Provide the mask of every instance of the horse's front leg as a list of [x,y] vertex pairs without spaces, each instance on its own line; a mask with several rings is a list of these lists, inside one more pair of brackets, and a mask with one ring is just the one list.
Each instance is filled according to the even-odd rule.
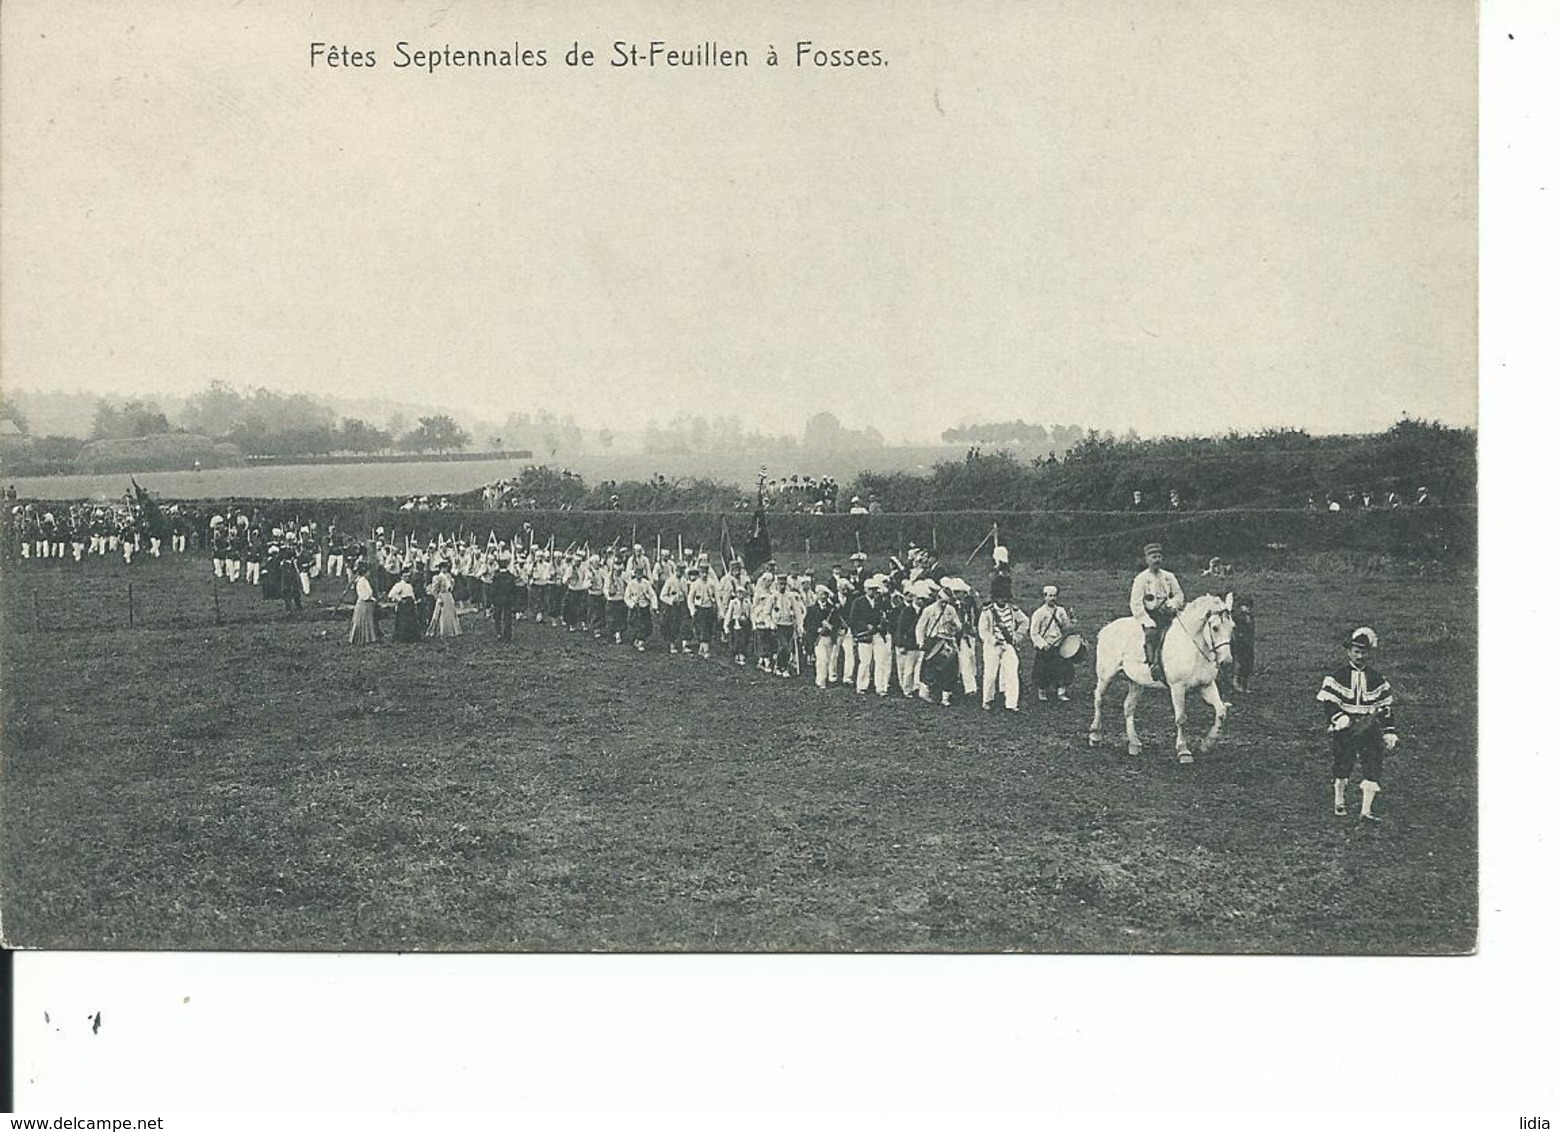
[[1142,694],[1142,686],[1133,681],[1129,680],[1123,707],[1129,754],[1135,756],[1141,754],[1141,744],[1135,722],[1135,713],[1138,702]]
[[1214,721],[1204,740],[1202,749],[1205,753],[1211,749],[1219,738],[1228,710],[1228,706],[1222,697],[1215,681],[1201,687],[1201,696],[1214,712]]
[[1182,684],[1171,684],[1170,689],[1175,718],[1176,736],[1176,751],[1180,763],[1187,764],[1194,760],[1186,735],[1186,687]]
[[1102,710],[1103,702],[1107,689],[1114,678],[1114,673],[1098,676],[1094,693],[1094,711],[1088,735],[1088,742],[1090,747],[1096,747],[1100,745],[1102,738]]

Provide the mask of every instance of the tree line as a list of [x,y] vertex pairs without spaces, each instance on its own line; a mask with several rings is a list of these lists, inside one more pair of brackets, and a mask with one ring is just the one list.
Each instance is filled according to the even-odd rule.
[[[1071,424],[1016,421],[960,425],[942,432],[944,442],[967,446],[961,458],[945,460],[926,473],[863,472],[839,494],[842,502],[858,495],[882,510],[901,513],[978,508],[1022,510],[1213,509],[1224,507],[1380,506],[1427,488],[1439,502],[1473,502],[1476,491],[1476,438],[1473,431],[1407,418],[1383,433],[1363,436],[1314,436],[1295,428],[1199,437],[1143,438],[1130,431],[1120,436]],[[558,464],[592,447],[609,450],[619,438],[548,411],[513,413],[500,425],[487,425],[479,440],[446,412],[419,417],[413,422],[393,415],[383,427],[337,412],[311,396],[259,389],[241,391],[217,380],[181,402],[170,413],[150,398],[96,402],[89,438],[30,435],[26,413],[0,396],[0,458],[11,475],[75,470],[85,439],[133,448],[131,441],[164,436],[172,467],[190,465],[173,451],[179,435],[228,454],[228,459],[310,457],[329,454],[452,453],[474,446],[530,449],[542,465]],[[876,428],[849,428],[830,412],[809,416],[800,437],[749,431],[737,417],[678,414],[664,425],[651,421],[642,434],[644,452],[674,457],[742,453],[758,463],[799,452],[858,451],[886,446]],[[749,488],[706,478],[596,484],[543,467],[524,473],[528,483],[513,493],[548,508],[725,510],[750,494]]]
[[421,416],[413,424],[394,417],[384,429],[357,417],[338,418],[333,409],[304,394],[283,394],[262,387],[241,392],[222,382],[212,382],[205,391],[183,400],[171,414],[153,399],[140,397],[119,401],[100,399],[95,405],[89,435],[31,437],[26,416],[13,404],[0,398],[0,420],[10,421],[29,444],[6,455],[10,470],[64,471],[92,442],[116,442],[180,436],[208,438],[238,457],[308,457],[339,453],[366,455],[389,452],[446,453],[463,451],[472,444],[472,435],[447,413]]
[[[1333,500],[1346,510],[1413,505],[1418,502],[1471,503],[1477,499],[1476,433],[1407,417],[1379,435],[1319,436],[1287,429],[1209,437],[1121,438],[1090,429],[1059,457],[1052,452],[1025,459],[1006,448],[970,447],[961,457],[936,463],[928,473],[864,471],[839,494],[842,502],[858,497],[877,511],[902,514],[981,510],[1021,512],[1106,511],[1204,511],[1230,509],[1327,510]],[[588,483],[574,472],[545,464],[528,467],[501,485],[508,506],[547,510],[725,512],[754,506],[753,488],[707,477],[654,477],[645,481]],[[462,501],[461,506],[482,507],[481,489]]]

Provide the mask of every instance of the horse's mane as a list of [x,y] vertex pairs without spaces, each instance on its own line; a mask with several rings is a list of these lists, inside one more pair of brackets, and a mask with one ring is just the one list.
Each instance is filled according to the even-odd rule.
[[1186,612],[1191,613],[1195,611],[1198,615],[1205,616],[1213,612],[1227,608],[1225,597],[1211,593],[1207,593],[1190,601],[1186,607]]

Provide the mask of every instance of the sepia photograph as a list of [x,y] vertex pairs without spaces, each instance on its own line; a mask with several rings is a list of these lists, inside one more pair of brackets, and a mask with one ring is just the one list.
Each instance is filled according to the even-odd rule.
[[0,10],[0,490],[0,925],[7,948],[96,951],[1468,955],[1479,943],[1478,10],[1474,3],[1367,0],[694,6],[399,3],[186,5],[65,1]]

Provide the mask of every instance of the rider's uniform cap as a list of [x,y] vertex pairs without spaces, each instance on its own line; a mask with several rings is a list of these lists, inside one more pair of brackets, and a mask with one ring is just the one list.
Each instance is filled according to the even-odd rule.
[[1160,543],[1149,543],[1143,546],[1143,554],[1146,558],[1149,555],[1162,553],[1162,549]]
[[1372,649],[1378,647],[1379,641],[1378,637],[1374,630],[1368,627],[1358,627],[1351,634],[1349,640],[1351,646],[1359,646]]

